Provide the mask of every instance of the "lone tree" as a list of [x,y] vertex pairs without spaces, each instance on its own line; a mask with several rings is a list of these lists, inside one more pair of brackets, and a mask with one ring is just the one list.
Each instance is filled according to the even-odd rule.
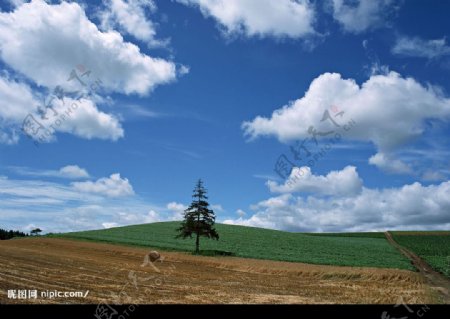
[[32,235],[38,236],[36,235],[38,235],[43,231],[39,228],[37,228],[30,231],[31,236]]
[[196,248],[195,253],[199,254],[199,238],[202,236],[218,240],[219,236],[214,227],[215,219],[215,214],[212,210],[208,208],[209,204],[207,201],[208,197],[206,195],[207,191],[204,187],[201,179],[199,179],[194,190],[193,200],[190,206],[185,210],[184,217],[181,227],[176,230],[180,233],[175,238],[192,238],[192,234],[196,236]]

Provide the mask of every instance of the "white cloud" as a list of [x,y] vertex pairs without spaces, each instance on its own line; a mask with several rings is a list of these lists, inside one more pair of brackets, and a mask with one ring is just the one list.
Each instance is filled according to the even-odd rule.
[[105,222],[101,224],[103,228],[107,228],[118,227],[125,225],[135,225],[139,224],[152,223],[161,221],[162,216],[161,218],[160,214],[153,210],[149,210],[146,214],[139,214],[127,212],[119,212],[114,215],[114,222]]
[[56,183],[37,180],[15,180],[0,176],[0,196],[6,196],[6,198],[17,198],[14,202],[6,200],[2,202],[2,211],[9,207],[4,205],[8,203],[10,206],[12,202],[15,205],[25,204],[25,207],[29,207],[33,204],[39,204],[43,209],[44,203],[48,203],[52,204],[82,200],[82,199],[95,201],[94,197],[84,194],[79,193],[79,192],[71,187]]
[[18,7],[25,3],[26,2],[28,1],[26,0],[8,0],[8,1],[11,5],[14,8]]
[[[99,110],[93,101],[88,99],[80,99],[79,101],[69,98],[64,98],[64,101],[59,100],[54,103],[54,109],[60,114],[56,118],[49,115],[47,120],[40,120],[42,124],[43,124],[53,133],[51,128],[55,128],[59,132],[69,133],[86,139],[98,138],[99,139],[107,139],[115,141],[124,136],[124,131],[118,119],[115,115],[105,113]],[[60,119],[60,125],[58,125],[57,119]],[[63,119],[64,114],[68,115]],[[69,114],[68,109],[72,109]]]
[[348,166],[339,171],[331,171],[326,176],[320,175],[313,175],[310,168],[305,166],[306,167],[294,167],[289,177],[285,183],[281,185],[274,181],[268,181],[267,184],[271,192],[278,193],[292,193],[296,192],[320,194],[338,196],[349,195],[355,195],[361,192],[362,188],[362,182],[354,166]]
[[189,74],[190,70],[190,67],[189,66],[181,65],[181,67],[179,69],[179,74],[180,76],[183,75]]
[[378,153],[369,158],[369,164],[374,165],[383,170],[390,173],[403,174],[409,174],[412,172],[412,168],[407,164],[401,161],[383,153]]
[[306,198],[296,197],[290,194],[285,194],[262,201],[251,207],[257,212],[246,219],[227,220],[225,223],[297,231],[323,231],[327,232],[342,231],[380,231],[398,229],[447,229],[450,225],[450,197],[446,194],[450,193],[450,180],[437,185],[424,186],[417,182],[413,184],[397,188],[377,189],[370,189],[364,188],[358,196],[345,196],[337,198],[319,198],[312,196]]
[[[185,211],[188,207],[188,206],[181,203],[173,202],[171,202],[166,205],[166,208],[171,212],[171,216],[169,216],[169,220],[179,220],[183,218],[184,216]],[[219,212],[223,212],[224,210],[221,205],[217,204],[213,204],[212,206],[211,204],[211,209],[215,211],[216,213]]]
[[51,177],[55,177],[72,179],[76,179],[89,178],[89,173],[83,168],[81,168],[77,165],[67,165],[58,170],[40,170],[32,169],[25,167],[10,167],[14,172],[21,175],[30,176]]
[[168,209],[175,212],[183,211],[188,208],[187,207],[187,206],[183,204],[175,202],[171,202],[167,204],[167,209]]
[[212,206],[211,204],[211,209],[216,212],[224,212],[224,208],[219,204],[213,204]]
[[25,118],[27,114],[37,109],[39,103],[32,90],[27,84],[9,78],[9,77],[0,75],[0,123],[3,122],[4,124],[21,122]]
[[315,33],[313,26],[315,15],[314,7],[306,0],[279,0],[275,1],[269,0],[177,0],[178,2],[199,8],[205,17],[213,17],[223,29],[226,34],[242,34],[249,37],[257,36],[262,37],[278,37],[301,38]]
[[[149,93],[155,86],[173,81],[176,77],[176,68],[175,63],[158,58],[153,58],[140,52],[139,48],[133,44],[124,41],[118,32],[100,32],[95,25],[87,18],[83,9],[76,3],[63,2],[57,5],[50,5],[41,0],[35,0],[17,7],[13,12],[0,12],[0,57],[8,66],[32,80],[39,86],[49,90],[60,85],[65,92],[79,89],[77,81],[68,81],[70,72],[82,68],[89,69],[92,82],[98,78],[101,82],[101,89],[127,94],[136,93],[144,95]],[[32,114],[42,125],[41,130],[31,138],[43,142],[56,141],[55,132],[62,132],[88,139],[96,138],[116,141],[125,135],[119,120],[115,115],[105,113],[98,108],[95,101],[103,101],[95,94],[90,98],[82,98],[76,101],[69,95],[62,100],[53,100],[52,105],[58,113],[57,117],[50,116],[46,119],[40,119],[37,113],[39,107],[43,108],[43,96],[25,83],[12,78],[6,71],[0,77],[0,143],[11,144],[17,143],[21,134],[22,122],[28,114]],[[72,105],[76,105],[76,109],[65,115]],[[180,71],[184,73],[182,65]]]
[[393,0],[356,0],[351,2],[344,0],[331,0],[332,11],[334,19],[338,21],[343,27],[346,32],[359,33],[381,25],[385,22],[385,18],[391,11],[396,9],[396,2]]
[[446,180],[446,175],[445,175],[439,171],[435,171],[427,170],[422,174],[422,180],[426,181],[430,181],[434,182],[437,181],[441,181]]
[[84,169],[76,165],[69,165],[64,167],[59,170],[60,176],[68,178],[78,179],[79,178],[88,178],[89,176],[88,172]]
[[443,56],[450,55],[450,47],[447,43],[446,38],[427,40],[417,37],[399,37],[396,42],[392,49],[392,53],[394,54],[411,57],[420,57],[430,59],[438,58]]
[[130,119],[136,119],[155,118],[160,117],[165,115],[166,114],[156,112],[149,109],[141,105],[135,104],[129,104],[127,105],[121,105],[120,114],[124,116],[125,118]]
[[[77,213],[80,217],[81,215],[83,219],[89,215],[93,216],[97,216],[101,215],[102,220],[108,220],[103,222],[97,222],[94,227],[99,228],[109,228],[133,225],[153,223],[163,220],[159,213],[152,209],[151,209],[146,212],[144,207],[133,207],[134,211],[132,210],[125,210],[118,207],[113,207],[111,211],[105,214],[104,208],[95,206],[85,206],[78,208]],[[93,226],[89,226],[89,230],[93,228]],[[136,210],[140,211],[142,212],[136,212]]]
[[171,220],[171,213],[165,212],[164,208],[156,207],[142,200],[137,196],[115,198],[108,196],[108,192],[85,192],[71,185],[40,180],[10,179],[4,176],[0,176],[0,224],[9,229],[29,230],[28,226],[33,225],[42,229],[46,232],[63,232],[104,228],[154,222],[165,220]]
[[[8,129],[2,128],[4,129],[0,129],[0,144],[12,145],[17,144],[19,140],[19,136],[16,130],[12,129]],[[2,126],[1,122],[0,124],[0,128]]]
[[43,108],[42,102],[39,102],[39,96],[26,84],[7,77],[0,76],[0,142],[8,144],[13,144],[18,143],[24,119],[30,114],[40,123],[41,129],[34,135],[30,133],[30,136],[36,140],[42,137],[41,142],[48,142],[55,139],[54,132],[62,132],[69,133],[84,138],[90,139],[95,138],[116,140],[124,135],[123,129],[117,118],[113,115],[105,113],[99,110],[93,101],[83,98],[78,101],[71,98],[65,98],[62,100],[53,100],[52,105],[58,115],[54,116],[52,112],[48,110],[47,119],[43,119],[37,114],[39,107]]
[[167,209],[168,209],[175,212],[182,212],[187,209],[187,206],[183,204],[175,202],[171,202],[167,204]]
[[166,208],[170,211],[172,216],[169,218],[172,220],[178,220],[182,219],[184,215],[184,211],[188,208],[186,205],[179,203],[175,202],[171,202],[167,204]]
[[102,80],[102,88],[113,91],[127,94],[136,93],[144,95],[150,92],[155,86],[173,81],[176,77],[176,67],[174,63],[160,58],[154,58],[142,53],[136,45],[126,42],[118,32],[102,32],[87,18],[83,9],[76,2],[50,5],[41,0],[36,0],[18,7],[14,12],[0,12],[0,56],[9,66],[33,80],[39,85],[51,88],[60,85],[67,84],[68,75],[75,65],[80,64],[85,66],[92,71],[92,76]]
[[111,197],[121,197],[133,195],[134,193],[132,186],[126,178],[122,179],[119,173],[115,173],[117,174],[112,174],[109,178],[103,177],[94,182],[90,181],[82,182],[75,182],[71,185],[77,190],[83,192],[94,194],[98,194],[105,195]]
[[241,209],[238,209],[236,212],[236,214],[240,217],[238,218],[243,218],[246,214],[246,212]]
[[118,25],[122,31],[123,30],[137,39],[142,41],[146,41],[151,47],[166,46],[169,40],[156,40],[156,29],[155,25],[146,15],[146,10],[153,14],[156,10],[156,5],[153,0],[106,0],[104,1],[106,8],[100,12],[101,25],[103,29],[108,30],[114,29]]
[[136,224],[149,223],[156,222],[161,220],[161,216],[156,211],[152,210],[151,210],[144,214],[140,214],[125,212],[120,212],[116,215],[118,220],[116,224],[122,225],[124,224],[131,225]]
[[[343,79],[339,73],[325,73],[314,79],[303,97],[273,112],[270,118],[258,116],[252,121],[244,122],[242,126],[245,135],[253,139],[260,136],[275,136],[282,142],[288,142],[297,139],[312,138],[308,131],[309,126],[320,132],[333,131],[342,132],[342,137],[354,141],[370,142],[374,143],[380,153],[389,154],[407,142],[421,135],[425,130],[425,119],[431,119],[448,120],[450,116],[450,99],[444,96],[440,90],[430,85],[425,87],[412,78],[405,78],[394,72],[390,72],[386,74],[372,75],[364,84],[358,85],[353,79]],[[342,126],[338,128],[328,120],[321,121],[327,109],[336,122]],[[340,117],[333,115],[332,106],[345,113]],[[344,124],[352,120],[357,124],[346,131]],[[305,146],[310,149],[315,146],[312,141]],[[318,139],[324,138],[317,135]]]
[[106,229],[116,227],[119,225],[115,222],[105,222],[101,224],[103,225],[102,226]]
[[9,78],[10,77],[0,75],[0,143],[7,144],[16,144],[19,140],[18,126],[28,113],[36,109],[39,103],[33,94],[31,89],[28,85]]

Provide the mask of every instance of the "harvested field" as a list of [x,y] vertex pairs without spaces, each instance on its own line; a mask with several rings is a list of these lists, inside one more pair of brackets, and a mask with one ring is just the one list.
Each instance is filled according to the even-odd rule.
[[[311,265],[307,264],[237,258],[233,257],[213,257],[195,256],[178,252],[160,252],[164,261],[143,265],[144,257],[150,250],[148,249],[51,238],[33,238],[28,239],[0,241],[0,303],[143,303],[147,304],[160,303],[341,303],[396,303],[401,296],[405,302],[425,304],[435,303],[437,299],[432,291],[424,282],[418,273],[406,270]],[[89,291],[87,298],[42,298],[22,300],[8,298],[7,290],[34,289],[41,291],[51,290],[68,291]]]

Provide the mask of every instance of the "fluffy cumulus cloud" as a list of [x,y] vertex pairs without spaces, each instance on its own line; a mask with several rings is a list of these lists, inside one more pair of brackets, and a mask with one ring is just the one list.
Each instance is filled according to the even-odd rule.
[[[332,123],[329,117],[324,117],[326,110],[337,125],[341,125],[340,129],[345,128],[345,124],[352,121],[356,124],[343,133],[343,137],[354,141],[373,142],[381,155],[375,156],[372,160],[372,164],[386,166],[386,155],[391,153],[405,143],[421,135],[425,130],[425,120],[430,119],[448,120],[450,116],[450,99],[444,95],[439,89],[430,85],[424,86],[412,78],[406,78],[395,72],[373,75],[360,86],[352,79],[345,79],[336,73],[325,73],[314,79],[303,97],[275,111],[269,118],[258,116],[252,121],[244,122],[242,126],[245,134],[252,139],[262,136],[274,136],[283,142],[312,137],[308,128],[316,128],[316,131],[325,133],[337,129],[336,125]],[[398,163],[394,163],[397,169],[406,169]],[[317,139],[330,136],[315,135]]]
[[9,144],[14,144],[18,142],[19,138],[19,134],[17,131],[17,126],[22,123],[23,119],[27,116],[27,114],[36,110],[39,104],[31,89],[27,84],[19,82],[6,76],[0,76],[0,143]]
[[450,47],[447,43],[446,38],[428,40],[417,37],[399,37],[396,42],[392,49],[393,54],[411,57],[419,57],[423,58],[432,59],[450,55]]
[[394,0],[358,0],[354,1],[342,0],[330,0],[331,4],[333,17],[341,24],[345,31],[355,33],[359,33],[378,26],[382,25],[387,15],[397,8],[398,3]]
[[309,193],[338,196],[347,195],[352,195],[360,193],[362,189],[362,182],[354,166],[348,166],[339,171],[332,171],[325,175],[314,175],[309,167],[305,166],[300,168],[296,167],[291,171],[291,174],[284,184],[279,184],[274,181],[268,181],[267,184],[271,192],[278,193],[295,193],[293,192]]
[[6,76],[0,76],[0,142],[8,144],[13,144],[18,142],[24,120],[30,115],[33,116],[32,120],[34,127],[32,131],[27,132],[33,139],[42,142],[47,142],[53,140],[55,132],[62,132],[69,133],[84,138],[90,139],[95,138],[116,140],[124,135],[123,129],[119,121],[114,115],[105,113],[99,110],[94,101],[84,98],[77,100],[69,97],[61,100],[56,100],[52,103],[53,111],[50,109],[47,110],[48,115],[43,118],[38,114],[38,110],[43,108],[40,96],[31,89],[29,85],[17,81]]
[[314,7],[306,0],[279,0],[275,1],[269,0],[177,0],[178,2],[199,8],[204,16],[209,17],[213,17],[227,34],[241,34],[250,37],[257,36],[264,37],[269,36],[278,37],[301,38],[315,33],[313,26],[315,15]]
[[34,95],[30,86],[24,83],[11,79],[7,76],[0,76],[0,119],[5,122],[18,122],[24,119],[27,114],[36,110],[39,105],[39,103]]
[[[32,138],[44,142],[55,141],[55,132],[64,132],[88,139],[96,138],[114,140],[124,137],[124,131],[116,115],[103,112],[97,104],[103,103],[101,98],[91,89],[91,95],[75,99],[73,92],[80,89],[81,84],[72,74],[85,72],[82,81],[89,84],[99,83],[96,87],[108,92],[145,95],[151,92],[156,86],[176,80],[177,72],[175,63],[143,54],[137,46],[124,40],[117,31],[102,32],[87,17],[82,7],[75,2],[70,3],[63,1],[59,4],[49,4],[42,0],[34,0],[28,3],[17,2],[17,7],[11,12],[0,12],[0,58],[13,70],[35,83],[39,89],[33,89],[31,85],[6,72],[0,74],[0,143],[13,144],[19,141],[21,125],[28,114],[32,114],[40,123],[42,130]],[[58,115],[39,119],[38,110],[43,108],[44,95],[47,91],[51,92],[59,87],[64,93],[64,98],[54,99],[50,104]],[[142,1],[131,0],[125,3],[132,8],[130,14],[138,14],[138,18],[120,19],[136,25],[129,32],[145,29],[138,23],[140,8],[148,7]],[[121,8],[119,1],[113,3]],[[68,109],[74,104],[73,110]]]
[[120,174],[116,173],[111,175],[109,178],[105,177],[101,178],[94,182],[93,181],[77,182],[72,183],[73,187],[77,190],[83,192],[94,194],[98,194],[105,195],[111,197],[121,197],[133,195],[134,192],[132,187],[127,178],[121,178]]
[[163,46],[167,44],[167,40],[160,40],[156,39],[156,29],[155,25],[151,20],[147,18],[147,12],[152,13],[156,12],[156,5],[153,0],[104,0],[105,9],[101,11],[100,16],[102,29],[109,30],[117,27],[139,40],[147,42],[151,46]]
[[[43,125],[56,131],[68,133],[87,139],[97,138],[102,139],[109,139],[114,141],[124,136],[124,131],[121,124],[115,115],[105,113],[99,110],[94,102],[89,99],[84,99],[76,100],[69,98],[55,102],[54,109],[59,115],[55,118],[50,116],[45,120],[40,120]],[[51,114],[52,111],[47,112]]]
[[262,201],[251,207],[256,212],[248,218],[229,219],[224,223],[298,231],[305,231],[309,232],[318,231],[330,232],[339,231],[380,231],[396,229],[444,229],[450,227],[450,216],[448,212],[450,208],[450,198],[447,194],[450,190],[450,181],[436,185],[424,186],[417,182],[412,184],[397,188],[377,189],[364,188],[358,195],[335,197],[297,197],[291,194],[285,194]]
[[55,87],[67,82],[68,74],[75,65],[82,64],[89,68],[94,76],[102,80],[102,86],[106,89],[127,94],[135,93],[147,95],[155,86],[173,81],[176,77],[176,67],[174,63],[160,58],[154,58],[142,53],[136,45],[124,41],[123,37],[117,32],[101,32],[87,17],[83,9],[76,2],[51,5],[42,0],[35,0],[22,5],[12,12],[0,12],[0,56],[9,66],[41,85],[48,87]]

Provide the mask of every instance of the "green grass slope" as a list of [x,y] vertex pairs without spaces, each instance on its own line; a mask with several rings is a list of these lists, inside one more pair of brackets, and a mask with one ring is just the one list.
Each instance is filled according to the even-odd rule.
[[[299,233],[294,233],[258,228],[220,224],[215,224],[220,237],[218,242],[201,237],[200,246],[201,250],[215,250],[231,252],[240,257],[329,265],[396,268],[413,270],[410,262],[388,243],[383,237],[375,238],[363,236],[364,237],[322,236]],[[180,251],[193,251],[195,246],[194,239],[175,239],[176,232],[179,222],[163,222],[149,224],[137,225],[99,230],[61,234],[57,236],[62,237],[111,243],[141,246]]]
[[365,232],[353,233],[349,232],[351,233],[309,233],[307,234],[312,236],[331,237],[352,237],[371,238],[381,238],[381,239],[385,238],[385,236],[383,232]]
[[401,245],[414,252],[423,259],[433,268],[450,278],[450,232],[438,231],[434,232],[392,232],[393,238]]

